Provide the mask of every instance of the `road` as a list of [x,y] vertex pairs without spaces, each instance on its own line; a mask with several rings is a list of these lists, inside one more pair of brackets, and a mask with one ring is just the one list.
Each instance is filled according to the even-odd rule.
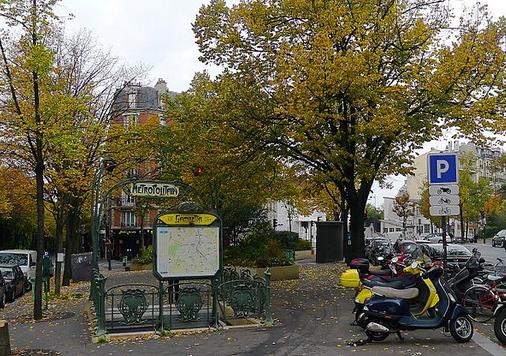
[[471,252],[473,248],[477,248],[487,263],[495,264],[497,262],[497,258],[502,258],[506,264],[506,249],[497,247],[492,247],[490,243],[485,244],[481,243],[477,243],[475,244],[464,244]]

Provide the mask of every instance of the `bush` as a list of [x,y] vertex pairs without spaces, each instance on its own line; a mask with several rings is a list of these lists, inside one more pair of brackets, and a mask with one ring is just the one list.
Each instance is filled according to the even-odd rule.
[[149,264],[153,263],[153,249],[152,245],[150,245],[143,250],[140,255],[133,259],[133,263],[140,264]]
[[294,250],[297,251],[310,250],[312,249],[312,245],[310,241],[306,240],[298,239],[295,244],[295,246]]
[[298,251],[311,249],[311,242],[299,239],[297,233],[286,231],[275,231],[269,222],[263,222],[254,225],[239,244],[234,246],[228,246],[225,250],[224,258],[225,264],[232,265],[250,267],[265,267],[291,265],[291,262],[287,255],[286,250],[291,250]]

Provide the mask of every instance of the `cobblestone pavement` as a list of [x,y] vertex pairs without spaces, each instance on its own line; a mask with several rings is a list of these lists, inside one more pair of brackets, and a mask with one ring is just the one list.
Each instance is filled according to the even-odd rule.
[[[11,344],[21,350],[32,349],[54,350],[63,355],[126,355],[131,354],[148,355],[163,354],[186,355],[359,355],[390,355],[394,353],[401,355],[424,355],[456,353],[460,355],[490,355],[484,349],[474,342],[457,345],[450,336],[443,334],[440,330],[430,331],[416,331],[405,334],[406,340],[402,344],[393,335],[383,342],[357,347],[346,346],[348,340],[360,338],[364,335],[359,328],[350,326],[352,319],[353,291],[338,288],[338,278],[343,266],[336,264],[313,265],[301,265],[301,275],[299,280],[272,282],[273,309],[276,325],[270,328],[260,327],[212,331],[195,334],[173,336],[169,337],[115,341],[102,344],[92,344],[89,337],[88,324],[82,312],[85,303],[82,299],[76,303],[62,303],[58,311],[74,313],[74,316],[64,319],[50,320],[34,323],[17,323],[11,327]],[[108,277],[107,285],[130,283],[157,283],[150,272],[124,272],[119,267],[110,272],[103,271]],[[8,305],[8,310],[15,305]]]

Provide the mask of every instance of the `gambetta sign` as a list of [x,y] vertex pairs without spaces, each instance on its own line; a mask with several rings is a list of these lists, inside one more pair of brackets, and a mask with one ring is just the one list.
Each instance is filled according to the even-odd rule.
[[179,196],[179,188],[172,184],[156,182],[136,182],[130,184],[130,192],[129,192],[131,196],[142,197],[165,198],[171,198]]

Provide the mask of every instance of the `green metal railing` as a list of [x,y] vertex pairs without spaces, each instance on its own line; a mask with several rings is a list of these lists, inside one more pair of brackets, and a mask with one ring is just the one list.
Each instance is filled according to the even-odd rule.
[[93,268],[92,273],[92,277],[90,290],[91,298],[94,307],[96,319],[96,336],[101,336],[105,334],[105,285],[107,278],[100,274],[99,270],[97,268]]
[[90,296],[93,303],[96,320],[96,336],[102,336],[108,332],[135,330],[156,329],[162,332],[173,329],[211,326],[218,327],[219,318],[227,323],[227,309],[229,314],[233,311],[233,318],[242,318],[255,317],[262,318],[266,325],[273,325],[271,300],[270,269],[266,270],[263,277],[252,275],[249,269],[237,270],[228,268],[223,271],[220,278],[205,283],[201,281],[161,282],[158,287],[149,285],[135,284],[118,285],[105,290],[106,279],[97,268],[93,268],[92,273]]

